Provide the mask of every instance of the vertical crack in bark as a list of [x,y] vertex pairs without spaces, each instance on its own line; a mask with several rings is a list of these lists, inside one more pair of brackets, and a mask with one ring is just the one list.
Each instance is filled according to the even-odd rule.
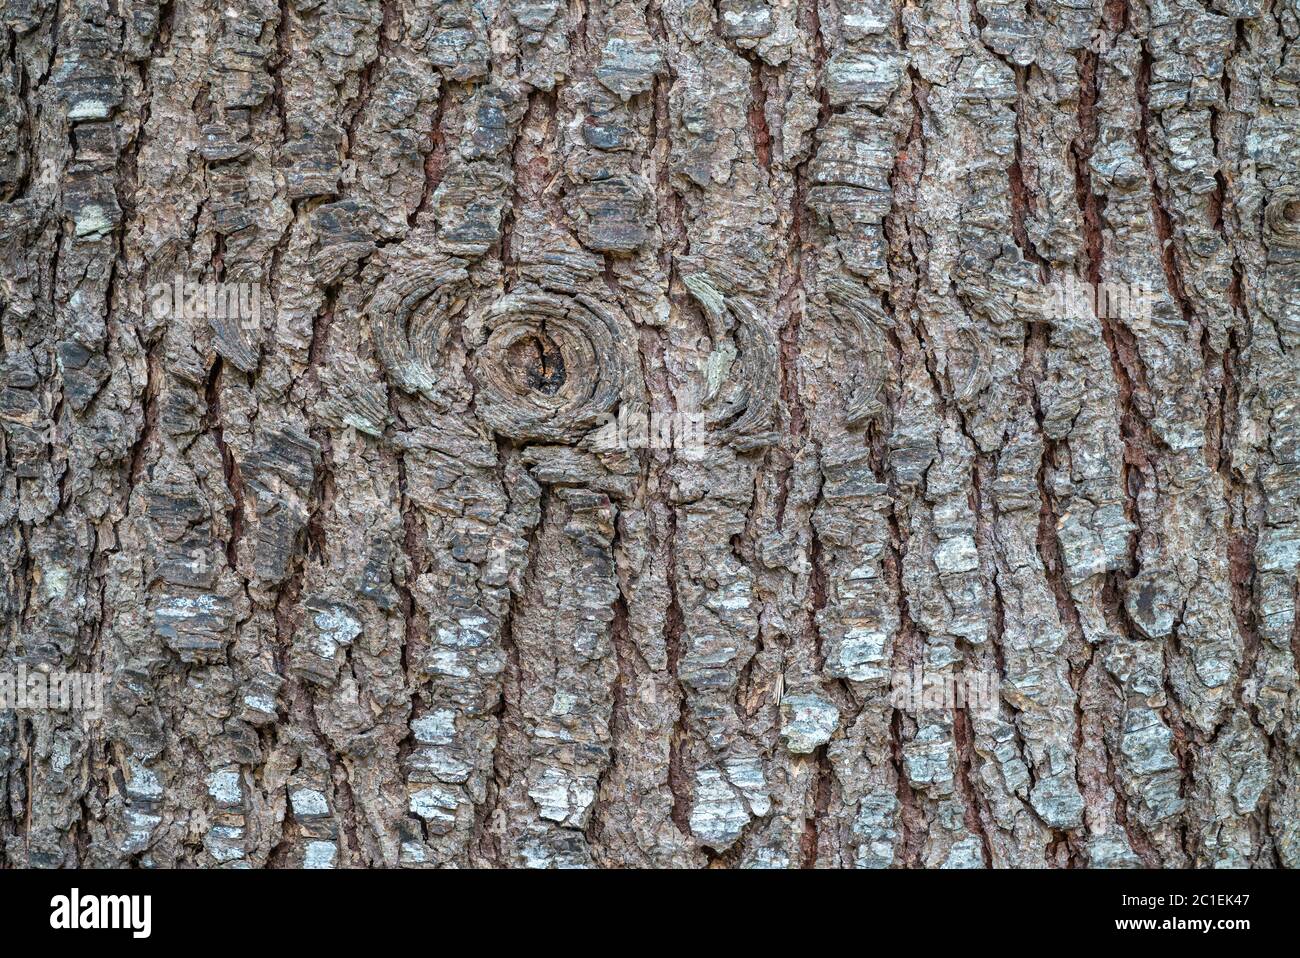
[[1100,283],[1103,254],[1101,216],[1104,200],[1093,191],[1089,166],[1098,138],[1097,102],[1099,89],[1097,51],[1087,50],[1078,54],[1080,87],[1078,99],[1077,120],[1079,133],[1072,146],[1076,179],[1076,194],[1083,221],[1085,263],[1088,281],[1095,285]]
[[[599,850],[606,833],[605,818],[611,803],[602,799],[609,777],[619,760],[619,743],[629,736],[632,725],[629,719],[627,702],[629,685],[635,690],[635,667],[633,663],[636,653],[629,626],[627,600],[620,585],[620,593],[614,607],[614,618],[611,624],[611,639],[615,654],[617,668],[613,690],[614,699],[610,724],[610,752],[608,761],[598,778],[594,791],[595,797],[589,823],[583,832],[593,851],[593,857],[600,861]],[[611,546],[612,554],[617,555],[617,538]],[[616,860],[600,864],[617,865]]]
[[751,103],[748,113],[749,130],[754,143],[756,158],[761,169],[770,176],[772,157],[772,134],[766,116],[768,97],[764,63],[755,58],[749,58],[751,73],[750,89]]
[[1149,104],[1149,95],[1153,57],[1145,40],[1141,47],[1141,57],[1136,83],[1140,122],[1135,134],[1138,151],[1143,160],[1152,197],[1152,210],[1157,248],[1163,267],[1169,292],[1176,302],[1185,321],[1191,323],[1195,314],[1187,295],[1178,259],[1173,227],[1158,174],[1151,155],[1150,132],[1152,119]]
[[956,780],[964,808],[964,823],[967,829],[979,838],[985,867],[993,867],[994,861],[992,847],[983,819],[979,794],[970,777],[975,753],[973,732],[966,708],[960,708],[953,711],[953,726],[954,744],[958,759]]
[[[447,168],[449,151],[444,125],[446,105],[450,92],[445,85],[439,89],[437,102],[432,119],[428,151],[424,154],[423,167],[423,184],[420,199],[407,217],[408,226],[413,228],[418,224],[421,214],[425,211],[430,199],[440,184]],[[503,240],[504,248],[508,248],[508,231]]]
[[668,517],[666,571],[670,602],[665,618],[664,635],[667,652],[669,673],[673,676],[678,698],[678,715],[671,734],[668,776],[669,789],[673,797],[671,816],[681,835],[694,841],[690,825],[690,785],[684,762],[684,754],[687,738],[688,699],[680,679],[680,671],[685,631],[685,618],[681,607],[677,577],[677,514],[670,506],[667,511]]
[[399,23],[396,0],[380,0],[381,22],[378,31],[375,56],[366,63],[359,76],[357,93],[343,109],[342,114],[346,119],[346,145],[344,151],[344,160],[350,158],[356,139],[356,131],[372,96],[375,82],[375,74],[392,54],[393,39],[389,36]]
[[[1122,578],[1130,577],[1137,569],[1137,548],[1142,526],[1137,500],[1145,477],[1151,474],[1146,452],[1156,445],[1156,438],[1136,406],[1135,395],[1139,389],[1146,394],[1144,374],[1132,333],[1108,317],[1096,315],[1109,354],[1118,392],[1121,430],[1125,450],[1120,479],[1124,488],[1126,517],[1134,529],[1129,538],[1129,566]],[[1101,223],[1103,200],[1093,191],[1089,164],[1098,139],[1097,101],[1098,93],[1098,56],[1094,50],[1080,53],[1080,88],[1078,112],[1079,135],[1073,144],[1077,196],[1083,220],[1087,278],[1095,289],[1102,281],[1104,247]],[[1111,625],[1126,635],[1132,635],[1121,606],[1119,573],[1108,573],[1107,615]],[[1106,11],[1113,17],[1117,4],[1110,3]]]
[[[491,760],[492,783],[480,812],[476,816],[470,847],[476,848],[492,867],[509,867],[502,832],[497,826],[501,802],[513,774],[518,770],[511,764],[520,757],[510,754],[511,736],[523,737],[526,733],[522,712],[524,676],[519,645],[514,636],[520,598],[534,593],[533,585],[538,579],[538,561],[541,539],[547,529],[550,507],[550,486],[540,483],[537,523],[527,531],[526,554],[519,593],[511,591],[507,611],[500,628],[500,642],[506,656],[506,666],[500,678],[501,692],[492,714],[498,719]],[[498,437],[498,462],[503,473],[507,460],[518,455],[519,451],[511,442]]]
[[207,409],[202,427],[203,431],[211,434],[221,456],[225,483],[232,500],[232,506],[228,513],[229,537],[226,546],[226,555],[229,568],[238,571],[238,551],[245,524],[245,490],[239,465],[225,440],[220,401],[220,390],[224,366],[222,358],[218,356],[214,363],[205,388],[205,397]]
[[[910,350],[916,349],[915,343],[903,344],[904,321],[911,330],[911,314],[919,294],[920,261],[915,249],[909,212],[926,165],[924,130],[924,105],[919,76],[913,67],[908,71],[913,116],[887,180],[893,198],[882,227],[888,242],[889,288],[881,298],[893,321],[886,334],[897,361],[895,376],[900,383],[905,379]],[[908,510],[895,478],[888,475],[884,434],[876,433],[877,450],[873,450],[878,475],[888,480],[890,507],[886,516],[891,538],[882,565],[898,604],[899,627],[895,642],[891,670],[893,674],[911,674],[914,665],[919,663],[923,638],[911,618],[903,577],[906,538],[902,526]],[[928,822],[906,771],[903,749],[904,713],[895,708],[890,723],[890,744],[900,810],[900,834],[896,843],[895,862],[903,867],[919,867]]]
[[155,354],[155,349],[161,345],[161,337],[145,351],[146,373],[146,381],[141,401],[143,412],[143,418],[139,436],[130,453],[127,474],[129,486],[132,492],[143,476],[146,453],[156,437],[159,416],[158,403],[160,368],[160,361]]
[[827,753],[827,747],[823,745],[817,748],[812,757],[817,771],[813,793],[813,802],[812,815],[805,819],[805,826],[800,838],[800,868],[805,869],[817,868],[821,840],[821,828],[829,810],[832,797],[834,770]]
[[1020,373],[1020,380],[1026,396],[1032,407],[1039,434],[1043,440],[1043,451],[1035,478],[1040,500],[1037,548],[1048,584],[1054,596],[1059,615],[1070,636],[1079,643],[1086,642],[1080,622],[1079,613],[1065,579],[1066,562],[1057,531],[1059,514],[1048,486],[1047,476],[1048,466],[1058,464],[1058,442],[1046,435],[1041,400],[1041,385],[1046,352],[1048,348],[1048,327],[1041,323],[1030,323],[1027,327],[1024,361]]
[[1017,118],[1014,159],[1008,170],[1013,237],[1025,258],[1039,267],[1040,279],[1045,279],[1049,270],[1047,262],[1038,252],[1028,234],[1026,219],[1034,207],[1033,197],[1026,184],[1026,165],[1022,137],[1024,101],[1024,92],[1029,68],[1017,66],[1015,70],[1017,90],[1015,109]]
[[[407,687],[415,688],[413,669],[413,652],[422,642],[422,635],[427,634],[427,623],[422,623],[413,595],[412,587],[417,578],[427,569],[427,561],[422,545],[425,533],[409,495],[409,488],[404,451],[395,447],[393,455],[398,479],[397,497],[402,529],[400,546],[404,562],[404,568],[400,579],[395,579],[394,584],[400,598],[404,627],[402,654],[402,668]],[[391,389],[388,393],[388,408],[391,419],[403,431],[407,429],[395,396]],[[386,445],[392,444],[392,427],[386,431]]]

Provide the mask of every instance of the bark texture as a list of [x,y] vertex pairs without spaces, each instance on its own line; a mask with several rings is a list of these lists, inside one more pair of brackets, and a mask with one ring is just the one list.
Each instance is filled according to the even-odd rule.
[[[0,857],[10,866],[1268,867],[1300,865],[1300,692],[1296,609],[1300,535],[1300,7],[1296,0],[598,0],[3,0],[0,90],[0,666],[105,672],[111,681],[102,718],[26,710],[0,712]],[[1154,287],[1150,317],[1043,316],[1024,294],[1065,277]],[[891,677],[916,670],[999,676],[997,710],[894,708]],[[641,448],[604,441],[607,414],[696,411],[707,420],[703,447]],[[159,315],[151,289],[181,283],[260,285],[256,317]]]

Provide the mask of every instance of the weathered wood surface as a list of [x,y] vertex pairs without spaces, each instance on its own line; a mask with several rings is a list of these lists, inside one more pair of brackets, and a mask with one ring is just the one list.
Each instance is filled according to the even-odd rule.
[[[284,0],[4,0],[0,118],[0,665],[108,674],[104,714],[0,711],[0,856],[9,865],[363,866],[368,865],[910,867],[1294,866],[1300,863],[1300,694],[1296,608],[1300,528],[1300,7],[1295,0],[1049,2],[849,0]],[[1152,287],[1150,316],[1044,315],[1032,293],[1062,279]],[[890,685],[915,669],[998,678],[995,710],[896,708]],[[703,416],[704,443],[657,449],[607,439],[606,415]],[[257,286],[258,301],[239,318],[187,314],[161,293],[174,282]]]

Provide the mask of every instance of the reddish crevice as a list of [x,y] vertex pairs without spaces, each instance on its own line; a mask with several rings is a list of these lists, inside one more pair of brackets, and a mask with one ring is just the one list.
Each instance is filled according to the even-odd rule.
[[422,194],[416,206],[407,216],[408,227],[416,226],[430,199],[440,184],[447,168],[449,156],[449,147],[444,126],[444,119],[449,92],[445,86],[439,92],[437,104],[432,118],[428,152],[425,155],[423,164],[424,176],[424,184]]
[[1152,119],[1149,102],[1153,57],[1144,42],[1136,82],[1136,93],[1139,105],[1140,123],[1135,135],[1138,151],[1144,162],[1152,195],[1152,212],[1158,252],[1164,271],[1169,292],[1177,304],[1184,320],[1190,322],[1193,317],[1193,310],[1187,295],[1176,253],[1176,246],[1173,236],[1174,230],[1158,175],[1151,155],[1150,134]]
[[814,757],[817,770],[816,780],[812,796],[813,806],[812,815],[806,818],[804,828],[800,838],[800,868],[805,869],[817,868],[820,845],[821,827],[830,807],[832,797],[834,773],[828,756],[826,746],[817,747]]

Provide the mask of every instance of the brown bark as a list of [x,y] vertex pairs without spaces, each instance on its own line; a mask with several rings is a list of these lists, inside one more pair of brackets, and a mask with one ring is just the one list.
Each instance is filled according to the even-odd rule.
[[[349,866],[950,867],[1293,866],[1300,862],[1296,581],[1300,550],[1300,181],[1296,163],[1298,15],[1294,0],[1062,5],[900,0],[623,0],[555,2],[4,0],[0,116],[0,673],[106,676],[104,708],[0,708],[0,858],[10,866]],[[1068,284],[1148,297],[1059,306]],[[989,701],[917,699],[927,677]]]

